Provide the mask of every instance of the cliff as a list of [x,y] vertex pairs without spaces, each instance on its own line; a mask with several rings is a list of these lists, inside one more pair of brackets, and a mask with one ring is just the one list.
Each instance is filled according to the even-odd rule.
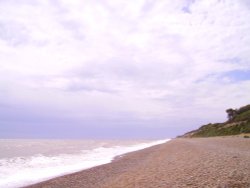
[[228,121],[227,121],[223,123],[217,123],[204,125],[202,126],[198,129],[187,133],[179,137],[202,137],[223,136],[232,135],[245,134],[250,133],[250,105],[246,105],[246,106],[241,107],[238,109],[227,109],[226,111],[228,115]]

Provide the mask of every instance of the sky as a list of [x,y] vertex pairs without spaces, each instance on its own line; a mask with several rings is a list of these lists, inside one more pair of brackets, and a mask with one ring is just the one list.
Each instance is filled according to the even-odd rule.
[[176,136],[195,129],[204,124],[225,121],[226,115],[225,110],[229,108],[238,108],[250,102],[250,0],[161,0],[157,1],[149,0],[124,1],[118,0],[0,0],[0,138],[167,138]]

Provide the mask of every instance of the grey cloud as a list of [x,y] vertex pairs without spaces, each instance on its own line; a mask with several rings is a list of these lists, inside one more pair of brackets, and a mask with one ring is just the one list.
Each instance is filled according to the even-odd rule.
[[5,4],[12,4],[13,6],[26,4],[33,5],[39,5],[40,4],[38,0],[7,0],[9,1],[4,0],[0,0],[0,2],[2,5]]
[[190,8],[188,6],[184,6],[182,9],[183,12],[191,14]]
[[154,8],[155,2],[156,1],[150,0],[146,0],[143,7],[142,6],[142,10],[144,13],[150,11]]
[[[171,68],[166,65],[170,62],[148,60],[144,60],[143,64],[136,62],[131,59],[112,58],[102,62],[91,62],[84,67],[76,69],[64,74],[69,80],[73,80],[70,84],[68,89],[73,91],[82,90],[90,91],[94,90],[113,93],[119,92],[118,88],[122,88],[122,81],[132,86],[137,87],[144,88],[148,89],[158,87],[161,89],[168,87],[168,83],[176,80],[183,79],[190,73],[189,66],[183,67],[177,64],[171,66]],[[74,81],[74,78],[77,78],[77,82]]]
[[239,2],[244,6],[246,6],[249,10],[250,8],[250,1],[248,0],[240,0]]
[[[97,66],[83,68],[81,71],[77,70],[73,75],[81,79],[82,81],[91,79],[98,82],[99,81],[104,83],[109,81],[112,80],[112,82],[127,81],[129,81],[135,83],[139,81],[144,81],[152,79],[152,77],[158,77],[162,74],[159,73],[160,70],[156,68],[150,67],[146,67],[144,63],[144,67],[137,66],[136,63],[132,62],[121,62],[118,60],[112,59],[107,61],[110,61],[108,62],[98,66],[98,68],[96,68]],[[146,71],[144,70],[150,70],[150,72]]]
[[185,13],[187,13],[191,14],[192,12],[191,11],[191,7],[193,3],[194,5],[195,1],[196,0],[187,0],[186,3],[186,5],[182,7],[182,11]]
[[242,61],[240,57],[234,57],[230,58],[222,59],[217,60],[220,62],[228,63],[239,64],[237,65],[241,64]]
[[0,22],[0,38],[5,41],[10,45],[12,46],[16,46],[26,44],[30,41],[27,28],[21,24],[13,22],[2,22],[4,21]]
[[71,32],[71,35],[77,40],[83,41],[86,37],[84,32],[82,31],[83,29],[83,25],[80,23],[76,21],[70,20],[64,20],[60,21],[60,22],[65,29]]
[[[29,77],[29,79],[33,80],[34,83],[39,87],[49,88],[53,90],[58,90],[68,92],[78,92],[80,91],[91,92],[95,91],[103,93],[115,93],[118,91],[117,90],[113,88],[100,78],[98,80],[96,77],[93,73],[87,72],[85,75],[84,71],[80,71],[79,73],[79,70],[75,72],[77,73],[68,73],[63,75],[43,76],[39,76]],[[63,85],[58,87],[54,87],[54,88],[47,85],[53,85],[53,83],[61,79],[66,80],[66,83]]]
[[80,81],[76,82],[72,81],[65,89],[67,91],[75,92],[76,91],[84,91],[89,92],[96,91],[104,93],[114,93],[118,92],[114,89],[112,89],[112,88],[101,84],[95,85],[94,85],[90,83],[86,83],[86,81],[82,80],[82,82]]
[[68,18],[68,16],[70,13],[69,7],[66,7],[61,1],[57,0],[50,0],[49,3],[53,6],[56,16],[57,21],[61,24],[64,29],[70,32],[73,37],[77,40],[84,40],[85,38],[85,34],[82,30],[83,28],[83,24],[78,20],[76,20]]

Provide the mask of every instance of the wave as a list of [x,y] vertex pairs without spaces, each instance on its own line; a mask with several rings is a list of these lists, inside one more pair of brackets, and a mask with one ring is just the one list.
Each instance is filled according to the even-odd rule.
[[89,150],[82,150],[77,154],[60,154],[52,156],[47,156],[39,154],[33,156],[8,158],[0,159],[0,187],[11,188],[19,187],[28,185],[36,183],[43,181],[59,176],[71,173],[90,168],[96,166],[109,163],[117,156],[130,152],[139,150],[159,144],[164,143],[170,139],[165,140],[160,140],[148,143],[143,143],[130,146],[124,146],[100,147]]

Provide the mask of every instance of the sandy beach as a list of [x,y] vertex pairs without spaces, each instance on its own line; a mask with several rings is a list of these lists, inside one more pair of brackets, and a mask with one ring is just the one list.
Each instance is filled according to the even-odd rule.
[[250,188],[250,139],[239,137],[216,137],[214,138],[182,138],[174,139],[164,144],[155,146],[139,151],[133,152],[117,158],[111,163],[99,166],[79,172],[63,176],[56,178],[27,187],[30,188],[61,188],[65,187],[70,188],[152,188],[198,187],[237,188]]

